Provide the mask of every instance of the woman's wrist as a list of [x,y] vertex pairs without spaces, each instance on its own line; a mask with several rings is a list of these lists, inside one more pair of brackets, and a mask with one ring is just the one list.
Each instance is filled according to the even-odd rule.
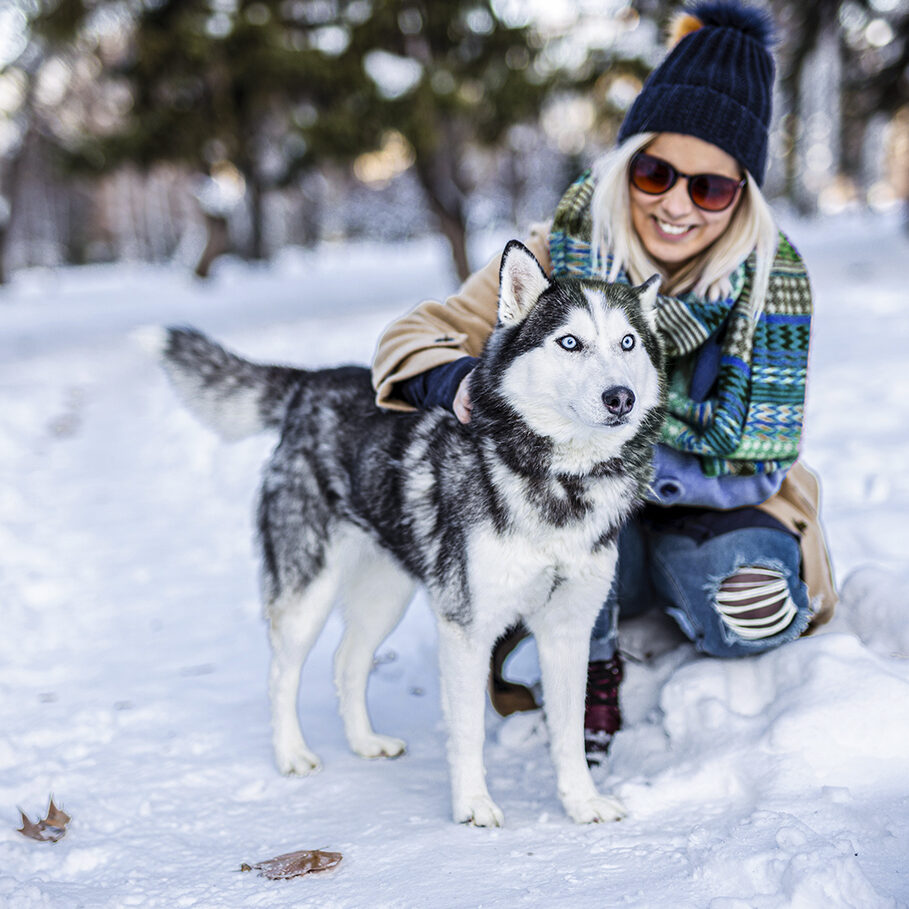
[[476,357],[466,356],[443,364],[411,378],[398,383],[395,387],[396,396],[401,398],[418,409],[427,409],[440,406],[453,411],[455,399],[464,379],[472,370],[478,361]]

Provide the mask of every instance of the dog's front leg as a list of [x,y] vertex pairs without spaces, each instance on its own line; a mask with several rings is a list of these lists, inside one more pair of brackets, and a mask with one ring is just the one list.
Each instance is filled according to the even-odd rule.
[[578,823],[619,820],[625,813],[623,806],[616,800],[602,795],[596,790],[586,762],[583,729],[590,630],[599,607],[596,601],[589,607],[583,607],[584,593],[576,590],[577,598],[571,597],[571,590],[559,590],[560,596],[528,621],[536,639],[543,685],[545,711],[550,740],[550,750],[556,771],[559,796],[568,815]]
[[484,712],[491,642],[480,641],[459,625],[441,618],[439,624],[439,651],[442,703],[448,726],[448,755],[451,779],[453,818],[456,822],[484,826],[502,826],[504,818],[502,812],[493,801],[486,785],[483,752],[485,733]]

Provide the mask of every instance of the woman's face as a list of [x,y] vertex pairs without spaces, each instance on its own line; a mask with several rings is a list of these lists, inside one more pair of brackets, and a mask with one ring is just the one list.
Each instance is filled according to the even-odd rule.
[[[695,206],[688,193],[686,180],[680,177],[665,194],[649,195],[629,184],[632,223],[648,254],[671,276],[692,258],[705,250],[726,230],[741,199],[741,189],[732,205],[720,212],[709,212]],[[739,181],[743,173],[736,160],[718,147],[692,136],[674,133],[660,133],[646,148],[647,153],[663,159],[681,172],[692,175],[708,173],[722,175]]]

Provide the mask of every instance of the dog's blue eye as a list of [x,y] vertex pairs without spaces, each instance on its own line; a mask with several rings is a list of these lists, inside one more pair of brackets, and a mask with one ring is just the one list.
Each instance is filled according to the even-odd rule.
[[563,349],[571,351],[579,349],[580,343],[577,338],[571,335],[567,335],[557,339],[557,342]]
[[635,337],[631,334],[627,334],[629,335],[624,336],[622,340],[621,345],[624,350],[628,351],[634,348],[635,344]]

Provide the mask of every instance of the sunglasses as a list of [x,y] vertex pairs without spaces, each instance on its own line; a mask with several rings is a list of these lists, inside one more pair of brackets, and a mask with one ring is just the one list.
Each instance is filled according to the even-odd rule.
[[738,192],[747,182],[746,177],[739,180],[716,174],[703,174],[689,175],[679,171],[664,159],[639,151],[633,158],[630,165],[630,180],[633,186],[645,194],[658,195],[668,192],[680,178],[686,179],[688,195],[696,207],[709,212],[719,212],[728,208],[734,201]]

